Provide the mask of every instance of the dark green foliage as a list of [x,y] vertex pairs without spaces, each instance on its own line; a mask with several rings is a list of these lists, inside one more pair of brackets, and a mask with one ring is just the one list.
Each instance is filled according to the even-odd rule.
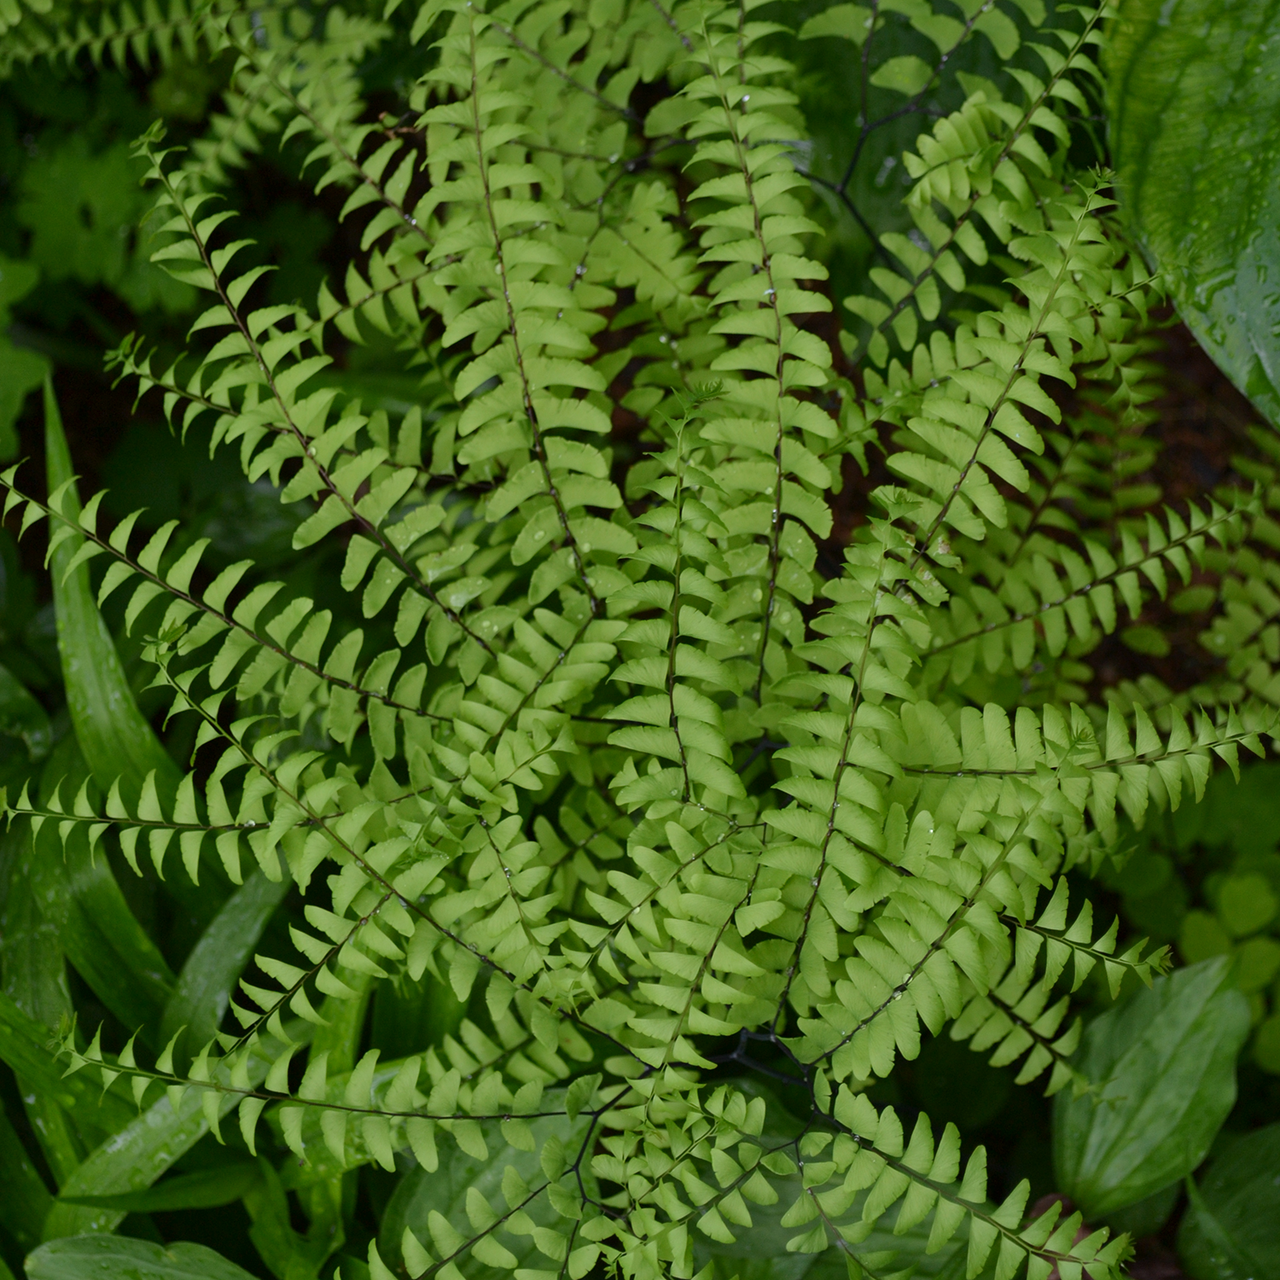
[[1184,1223],[1179,1242],[1189,1273],[1199,1280],[1210,1280],[1229,1275],[1275,1276],[1280,1262],[1280,1187],[1274,1173],[1280,1161],[1280,1129],[1273,1124],[1231,1144],[1212,1162],[1200,1188],[1190,1185],[1191,1210]]
[[1167,278],[1183,318],[1222,369],[1274,422],[1280,414],[1280,352],[1276,335],[1277,298],[1272,280],[1280,262],[1280,225],[1272,196],[1279,163],[1276,117],[1280,94],[1274,38],[1280,9],[1264,0],[1122,0],[1118,7],[1107,69],[1113,157],[1133,228]]

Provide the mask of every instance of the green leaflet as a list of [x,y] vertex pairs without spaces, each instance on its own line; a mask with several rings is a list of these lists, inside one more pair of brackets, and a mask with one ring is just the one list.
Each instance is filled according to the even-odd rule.
[[[928,1217],[898,1233],[891,1225],[874,1224],[869,1231],[861,1226],[850,1232],[850,1241],[817,1254],[787,1249],[795,1231],[782,1222],[802,1193],[800,1172],[773,1182],[780,1196],[776,1204],[751,1206],[754,1229],[732,1244],[701,1237],[695,1245],[695,1258],[710,1261],[715,1275],[730,1280],[736,1275],[745,1280],[844,1280],[850,1258],[876,1272],[891,1274],[907,1273],[928,1280],[944,1275],[965,1258],[964,1236],[930,1251],[932,1222]],[[761,1138],[771,1144],[797,1135],[801,1126],[771,1092],[752,1081],[743,1083],[747,1092],[768,1102],[768,1118]],[[866,1203],[865,1193],[856,1201],[859,1211]]]
[[1197,1186],[1188,1179],[1188,1193],[1191,1204],[1178,1236],[1179,1253],[1189,1274],[1197,1280],[1244,1280],[1244,1276],[1270,1280],[1280,1274],[1280,1184],[1275,1173],[1280,1166],[1280,1125],[1274,1124],[1246,1135],[1224,1135],[1221,1148]]
[[1136,1203],[1189,1173],[1201,1162],[1236,1099],[1235,1058],[1249,1031],[1248,1006],[1243,996],[1230,984],[1228,963],[1220,957],[1173,973],[1096,1019],[1086,1031],[1079,1069],[1099,1090],[1076,1097],[1060,1094],[1054,1112],[1054,1160],[1061,1187],[1091,1215],[1104,1214]]
[[[487,1156],[452,1147],[434,1172],[417,1167],[403,1179],[383,1218],[379,1250],[388,1263],[401,1258],[411,1275],[423,1271],[428,1256],[438,1259],[468,1245],[477,1224],[519,1212],[527,1215],[529,1221],[551,1229],[563,1239],[567,1254],[575,1242],[555,1210],[550,1185],[562,1186],[572,1199],[578,1192],[573,1172],[563,1172],[575,1163],[590,1128],[586,1116],[572,1121],[562,1115],[529,1122],[533,1143],[511,1148],[495,1123],[479,1126]],[[539,1257],[528,1231],[482,1237],[466,1274],[481,1280],[492,1280],[514,1265],[528,1265]],[[555,1110],[564,1095],[550,1091],[543,1098],[547,1111]],[[586,1194],[593,1195],[595,1178],[584,1168]]]
[[[0,844],[0,969],[3,975],[4,993],[24,1015],[50,1029],[71,1016],[72,1008],[64,959],[56,926],[41,913],[37,904],[35,879],[26,872],[31,842],[29,830],[9,828]],[[71,1174],[85,1154],[83,1144],[55,1096],[45,1089],[27,1086],[23,1091],[23,1105],[55,1179],[61,1181]],[[92,1115],[81,1112],[79,1119],[93,1126],[105,1122],[105,1112]]]
[[192,949],[178,975],[162,1015],[158,1039],[165,1044],[181,1029],[186,1026],[190,1045],[199,1046],[210,1040],[219,1026],[233,990],[273,911],[279,906],[290,886],[288,879],[273,883],[258,870],[231,894]]
[[1273,196],[1277,175],[1277,112],[1280,102],[1271,37],[1280,15],[1274,0],[1123,0],[1113,21],[1107,48],[1109,130],[1124,209],[1135,231],[1170,284],[1181,316],[1229,378],[1275,423],[1280,422],[1280,350],[1276,338],[1278,307],[1273,281],[1280,264],[1280,224]]
[[180,1243],[164,1246],[141,1240],[112,1237],[82,1236],[46,1243],[28,1257],[26,1265],[28,1280],[81,1280],[90,1274],[103,1280],[249,1280],[249,1273],[204,1246],[190,1243]]

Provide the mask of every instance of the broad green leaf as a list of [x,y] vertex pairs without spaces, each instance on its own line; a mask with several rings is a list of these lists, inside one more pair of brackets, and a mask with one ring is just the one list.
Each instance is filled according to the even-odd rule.
[[149,1241],[107,1236],[80,1236],[48,1242],[27,1257],[26,1266],[28,1280],[85,1280],[90,1275],[96,1280],[252,1280],[250,1274],[209,1248],[194,1243],[156,1244]]
[[0,840],[0,969],[3,973],[3,989],[29,1017],[55,1028],[63,1017],[70,1017],[72,1007],[63,959],[54,928],[40,913],[33,892],[29,866],[31,839],[26,825],[11,826]]
[[1131,224],[1170,286],[1181,316],[1218,365],[1273,423],[1280,424],[1280,296],[1275,285],[1280,266],[1280,205],[1274,196],[1280,179],[1280,87],[1273,39],[1280,17],[1278,0],[1123,0],[1111,28],[1107,61],[1109,132],[1122,203]]
[[[65,571],[83,540],[75,534],[60,543],[49,560],[58,625],[58,644],[68,709],[87,768],[105,795],[118,780],[125,798],[132,802],[140,793],[148,773],[153,771],[160,795],[173,795],[181,773],[139,710],[114,643],[95,602],[87,563],[82,563],[68,576]],[[45,380],[45,432],[47,483],[51,492],[74,478],[72,462],[51,381]],[[184,873],[170,874],[166,888],[195,919],[208,919],[210,895],[193,886]],[[69,484],[62,498],[62,508],[69,516],[81,510],[76,484]],[[206,879],[226,885],[219,866],[210,866]],[[126,943],[132,940],[128,930],[120,935]],[[126,1024],[142,1020],[125,1018]]]
[[39,1226],[44,1220],[53,1201],[41,1177],[8,1117],[0,1106],[0,1223],[23,1249],[33,1248],[40,1240]]
[[135,1109],[112,1089],[103,1095],[100,1081],[86,1072],[65,1076],[65,1064],[58,1061],[48,1047],[50,1030],[31,1019],[6,995],[0,992],[0,1059],[30,1086],[48,1095],[73,1117],[77,1127],[90,1133],[110,1134],[125,1126],[136,1114]]
[[[90,1154],[61,1189],[61,1196],[80,1198],[123,1195],[145,1191],[210,1129],[203,1105],[203,1090],[194,1087],[187,1090],[175,1112],[167,1095],[163,1096]],[[46,1240],[89,1233],[113,1232],[128,1212],[122,1208],[90,1206],[61,1198],[49,1214],[43,1233]],[[251,1057],[246,1074],[251,1087],[263,1082],[269,1064],[261,1052]],[[218,1116],[225,1116],[240,1100],[240,1094],[228,1091],[219,1095]],[[300,1030],[293,1038],[305,1038]]]
[[1190,1204],[1179,1233],[1178,1248],[1184,1267],[1195,1280],[1277,1280],[1280,1276],[1280,1124],[1274,1124],[1234,1140],[1213,1161],[1198,1187],[1188,1181]]
[[[82,563],[64,580],[65,572],[82,540],[75,535],[59,544],[50,560],[58,628],[59,647],[68,706],[78,741],[91,773],[105,792],[121,776],[138,789],[148,772],[155,769],[159,786],[177,786],[179,770],[139,711],[110,634],[95,602],[87,564]],[[45,436],[48,484],[51,492],[75,476],[51,381],[45,380]],[[67,515],[79,514],[80,503],[74,483],[63,496],[63,510]]]
[[[27,826],[10,827],[0,842],[0,968],[4,992],[25,1016],[46,1028],[54,1028],[73,1014],[65,963],[57,928],[39,910],[29,865],[32,840]],[[19,1073],[19,1087],[27,1117],[55,1179],[61,1182],[72,1173],[85,1154],[83,1145],[53,1092],[33,1086]],[[103,1122],[106,1112],[94,1112],[94,1120]],[[128,1114],[119,1117],[119,1124],[127,1123]]]
[[184,963],[162,1017],[159,1038],[165,1043],[185,1025],[191,1044],[204,1044],[215,1034],[227,1008],[230,995],[274,911],[293,884],[287,877],[275,884],[259,870],[231,895],[202,935]]
[[1139,1202],[1187,1174],[1201,1162],[1236,1099],[1235,1059],[1249,1032],[1248,1001],[1230,984],[1228,960],[1220,957],[1169,974],[1092,1021],[1076,1065],[1098,1089],[1075,1098],[1066,1090],[1058,1095],[1053,1115],[1053,1152],[1059,1187],[1093,1218]]
[[135,1213],[163,1212],[186,1209],[219,1208],[241,1199],[260,1177],[258,1165],[244,1160],[236,1163],[171,1178],[140,1192],[129,1192],[112,1195],[71,1195],[64,1192],[58,1197],[63,1203]]
[[[330,1253],[342,1245],[344,1238],[341,1210],[341,1179],[308,1186],[311,1216],[311,1229],[304,1235],[293,1229],[289,1202],[280,1176],[267,1160],[259,1160],[261,1177],[246,1197],[245,1205],[252,1219],[249,1235],[260,1256],[274,1274],[293,1280],[314,1280]],[[332,1191],[338,1192],[337,1205],[332,1202]]]
[[[40,912],[54,927],[59,945],[72,965],[105,1004],[128,1027],[146,1026],[153,1037],[175,980],[165,959],[131,911],[102,852],[91,852],[86,825],[74,824],[63,845],[56,825],[46,822],[29,845],[27,869]],[[88,773],[74,738],[69,736],[58,745],[46,770],[46,777],[62,783],[62,796],[74,795]],[[53,785],[42,789],[42,799],[49,800]]]
[[386,1058],[399,1058],[422,1050],[429,1045],[441,1043],[446,1035],[456,1035],[467,1006],[458,1000],[451,986],[436,980],[428,971],[417,984],[381,983],[376,989],[373,999],[371,1034],[373,1044],[380,1048]]
[[0,665],[0,733],[21,738],[33,760],[46,756],[52,744],[52,734],[48,715],[41,705],[7,667]]

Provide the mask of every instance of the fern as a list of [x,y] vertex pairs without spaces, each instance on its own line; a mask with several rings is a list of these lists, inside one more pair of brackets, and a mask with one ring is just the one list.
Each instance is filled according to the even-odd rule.
[[[104,779],[96,762],[7,797],[12,830],[83,858],[117,847],[133,873],[203,886],[296,886],[289,961],[253,936],[227,1016],[188,1036],[166,1013],[113,1052],[72,1025],[59,1033],[64,1067],[98,1074],[107,1106],[161,1107],[255,1153],[287,1150],[314,1236],[290,1246],[309,1275],[342,1247],[344,1176],[363,1166],[433,1175],[457,1155],[498,1169],[451,1216],[435,1208],[366,1247],[370,1275],[689,1276],[779,1213],[790,1251],[883,1266],[871,1233],[920,1229],[973,1277],[1117,1277],[1127,1245],[1055,1207],[1028,1220],[1026,1183],[991,1202],[983,1150],[872,1102],[867,1090],[943,1032],[1053,1091],[1093,1087],[1072,1062],[1081,1029],[1070,998],[1090,974],[1149,982],[1168,958],[1105,928],[1067,890],[1121,851],[1123,827],[1177,806],[1276,730],[1274,527],[1261,490],[1161,508],[1113,482],[1149,462],[1149,315],[1161,292],[1113,220],[1106,173],[1075,162],[1103,8],[883,3],[861,27],[842,5],[808,20],[801,37],[853,41],[872,86],[915,72],[869,61],[884,14],[899,13],[938,50],[903,114],[949,92],[905,154],[907,232],[883,231],[861,294],[833,299],[831,221],[803,164],[805,125],[786,17],[764,21],[756,4],[428,0],[383,12],[221,5],[24,18],[7,59],[225,57],[232,69],[220,112],[184,151],[154,127],[137,142],[162,223],[153,259],[204,303],[177,357],[128,337],[109,364],[185,438],[195,425],[303,515],[292,541],[318,570],[267,578],[248,560],[213,570],[206,545],[172,522],[143,538],[136,512],[108,528],[99,492],[82,509],[74,479],[34,497],[17,466],[0,477],[23,533],[45,521],[60,590],[98,570],[97,605],[115,598],[171,721],[190,724],[190,759]],[[301,137],[314,190],[338,189],[351,260],[311,306],[266,304],[235,227],[234,174],[268,143]],[[1230,656],[1210,687],[1185,695],[1091,696],[1090,654],[1109,636],[1211,578],[1207,649]],[[455,1026],[386,1061],[361,1033],[371,992],[418,991],[460,1008]],[[421,377],[416,403],[402,414],[366,408],[341,365],[363,343],[394,354]],[[415,68],[400,119],[374,118],[361,89],[364,60],[389,46]],[[887,468],[850,537],[833,538],[834,498],[872,447]],[[803,1089],[809,1113],[797,1135],[749,1078],[754,1069]],[[980,35],[1009,67],[1001,82],[953,81],[950,67]],[[876,126],[865,101],[840,199],[856,215],[858,161]]]

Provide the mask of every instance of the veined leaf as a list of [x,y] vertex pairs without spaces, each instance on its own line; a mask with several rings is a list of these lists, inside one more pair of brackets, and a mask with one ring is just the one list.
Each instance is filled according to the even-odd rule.
[[1087,1029],[1078,1069],[1099,1088],[1074,1098],[1068,1090],[1058,1094],[1054,1112],[1054,1160],[1060,1187],[1092,1217],[1136,1203],[1191,1172],[1203,1159],[1236,1098],[1235,1059],[1250,1029],[1247,1000],[1231,985],[1226,957],[1219,957],[1166,976],[1098,1018]]
[[[121,776],[138,790],[149,771],[155,770],[158,782],[176,786],[180,772],[139,711],[114,644],[94,600],[87,564],[82,563],[65,575],[81,539],[76,535],[57,545],[50,560],[58,625],[59,647],[68,705],[77,737],[89,769],[105,792]],[[75,474],[51,381],[45,381],[45,438],[49,491],[72,482]],[[63,510],[69,517],[79,516],[80,504],[74,482],[64,490]]]
[[1280,300],[1273,285],[1280,266],[1280,215],[1274,195],[1280,176],[1280,80],[1276,79],[1273,39],[1280,16],[1277,0],[1121,0],[1107,46],[1109,129],[1123,204],[1132,225],[1172,287],[1180,315],[1222,370],[1276,425],[1280,425]]
[[33,1248],[40,1240],[39,1226],[44,1220],[53,1201],[37,1169],[24,1148],[16,1131],[0,1106],[0,1185],[4,1186],[0,1199],[0,1223],[23,1249]]
[[160,1245],[148,1241],[109,1236],[82,1236],[48,1242],[27,1257],[26,1266],[27,1280],[83,1280],[88,1274],[103,1280],[252,1280],[250,1274],[209,1248],[191,1243]]
[[1247,1276],[1273,1280],[1280,1274],[1280,1125],[1276,1124],[1232,1139],[1196,1185],[1188,1180],[1189,1207],[1178,1236],[1179,1254],[1188,1272],[1197,1280],[1241,1280]]
[[[55,824],[44,824],[28,846],[28,871],[40,913],[53,926],[62,952],[108,1008],[132,1027],[148,1023],[153,1034],[172,987],[173,975],[161,953],[130,910],[103,852],[90,850],[87,827],[78,823],[67,833],[65,845]],[[66,738],[51,758],[50,771],[69,789],[79,787],[87,772],[74,738]]]
[[222,1207],[241,1199],[261,1176],[257,1164],[239,1160],[232,1164],[170,1178],[143,1191],[121,1193],[113,1195],[75,1195],[64,1192],[59,1195],[60,1203],[132,1213],[145,1213]]
[[[144,1192],[210,1129],[210,1118],[204,1103],[205,1091],[198,1087],[188,1088],[175,1111],[167,1093],[89,1155],[61,1189],[61,1197],[109,1197]],[[114,1231],[129,1210],[107,1206],[95,1207],[60,1197],[44,1225],[44,1239]],[[269,1065],[261,1052],[251,1055],[244,1077],[249,1088],[263,1081]],[[223,1117],[240,1102],[241,1095],[229,1090],[216,1094],[216,1114]]]
[[77,1128],[86,1133],[112,1134],[136,1116],[136,1110],[114,1090],[103,1093],[100,1082],[90,1078],[88,1074],[64,1075],[65,1068],[48,1048],[50,1031],[26,1016],[7,995],[0,994],[0,1059],[30,1086],[46,1094],[74,1118]]

